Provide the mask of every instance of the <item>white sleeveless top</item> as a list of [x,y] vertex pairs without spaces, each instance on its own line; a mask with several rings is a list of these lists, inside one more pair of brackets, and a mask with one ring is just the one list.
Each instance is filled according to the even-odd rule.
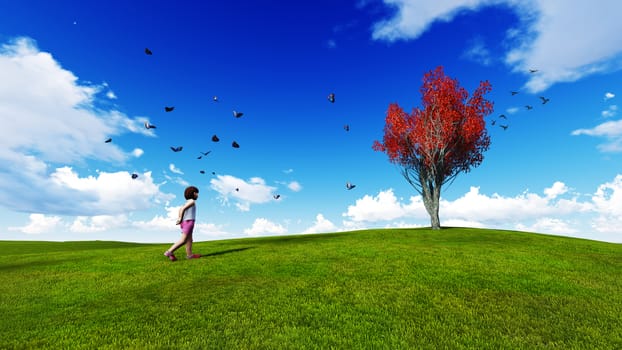
[[[190,207],[185,210],[182,219],[182,221],[191,220],[195,220],[196,216],[196,204]],[[192,200],[187,200],[190,201]]]

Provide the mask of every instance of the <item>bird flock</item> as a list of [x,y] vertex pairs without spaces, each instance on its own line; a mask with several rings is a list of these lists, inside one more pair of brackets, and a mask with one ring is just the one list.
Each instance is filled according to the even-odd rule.
[[[501,114],[495,119],[491,120],[491,125],[494,126],[498,124],[499,127],[504,130],[504,131],[508,129],[509,125],[507,122],[509,120],[505,114]],[[539,96],[539,98],[541,105],[545,105],[551,100],[543,96]],[[528,111],[534,110],[534,106],[530,104],[527,104],[523,107]],[[529,69],[529,74],[534,74],[538,72],[538,69]],[[517,91],[510,91],[511,96],[515,96],[520,93]],[[501,119],[505,120],[501,123]]]
[[[238,119],[245,115],[242,111],[234,110],[232,112],[234,118]],[[169,146],[173,153],[177,153],[183,151],[183,146]],[[147,130],[152,129],[157,129],[156,125],[152,124],[148,121],[144,121],[144,126]],[[330,103],[335,104],[335,93],[330,93],[327,98]],[[164,106],[165,113],[170,113],[175,110],[175,106]],[[199,160],[211,153],[211,149],[205,152],[200,152],[200,155],[196,158]],[[211,142],[217,143],[221,141],[218,135],[214,134],[211,138]],[[235,139],[231,143],[231,147],[235,149],[239,149],[240,145]],[[153,51],[146,47],[143,52],[148,56],[153,56]],[[351,190],[357,186],[347,181],[346,184],[346,189]],[[346,124],[342,127],[346,132],[350,132],[350,126]],[[131,173],[131,179],[137,179],[140,175],[136,173]],[[212,101],[216,103],[220,101],[218,96],[213,96]],[[275,200],[279,200],[281,196],[279,193],[272,196]],[[112,138],[107,138],[104,143],[112,143]],[[205,170],[200,170],[199,174],[206,174]],[[216,175],[216,171],[212,171],[212,175]],[[234,190],[239,193],[239,187]]]

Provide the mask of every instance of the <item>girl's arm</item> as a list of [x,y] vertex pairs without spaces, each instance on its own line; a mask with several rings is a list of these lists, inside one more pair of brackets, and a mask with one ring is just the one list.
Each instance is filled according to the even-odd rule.
[[195,201],[193,200],[188,200],[186,204],[179,209],[178,220],[177,218],[176,224],[180,224],[182,220],[185,210],[189,208],[194,205],[195,205]]

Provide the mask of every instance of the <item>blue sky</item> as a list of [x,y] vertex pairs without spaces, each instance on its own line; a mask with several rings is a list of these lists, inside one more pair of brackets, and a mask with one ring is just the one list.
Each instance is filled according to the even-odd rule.
[[[177,239],[176,217],[186,185],[200,188],[195,241],[242,237],[327,232],[383,227],[422,227],[430,224],[421,199],[384,155],[371,149],[374,140],[381,139],[387,105],[395,101],[408,111],[419,105],[422,74],[441,65],[471,93],[483,79],[491,81],[495,112],[486,118],[492,142],[481,166],[461,175],[441,193],[441,225],[521,230],[622,243],[622,121],[617,107],[622,96],[622,22],[618,18],[622,5],[615,1],[574,1],[457,0],[445,1],[381,0],[291,2],[219,1],[26,1],[0,4],[0,238],[14,240],[113,240],[168,243]],[[357,186],[350,191],[344,186],[348,180]],[[329,93],[335,93],[335,104],[326,100]],[[184,146],[182,152],[173,152],[170,147]],[[146,130],[145,121],[157,126]],[[542,105],[540,95],[551,100]],[[233,110],[245,113],[236,119]]]

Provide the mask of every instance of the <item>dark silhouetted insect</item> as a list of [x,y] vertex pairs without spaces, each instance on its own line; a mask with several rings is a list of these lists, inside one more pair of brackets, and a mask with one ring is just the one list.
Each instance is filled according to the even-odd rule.
[[138,174],[134,173],[131,175],[132,179],[134,179],[138,178]]
[[349,182],[347,182],[346,185],[346,189],[349,190],[350,190],[356,187],[356,185],[352,184]]
[[506,119],[507,121],[507,117],[503,114],[502,114],[498,117],[501,118]]
[[244,113],[233,110],[233,115],[235,118],[239,118],[243,116],[243,114]]
[[511,95],[513,96],[519,93],[520,92],[515,91],[511,91]]
[[502,130],[506,130],[508,127],[508,125],[498,125],[502,128],[504,129]]
[[538,69],[529,69],[529,72],[532,73],[538,72]]
[[328,102],[329,101],[332,103],[336,102],[335,101],[335,95],[334,93],[330,93],[327,98],[328,98]]
[[232,142],[232,147],[234,148],[238,148],[241,146],[235,141]]
[[212,175],[216,175],[216,173],[214,172],[212,172]]
[[529,110],[533,109],[534,108],[530,105],[525,105],[526,109]]
[[172,146],[170,147],[173,152],[178,152],[182,151],[183,147],[183,146],[174,147]]
[[205,171],[204,170],[200,170],[201,175],[202,174],[205,174]]
[[169,106],[165,106],[165,112],[172,112],[175,108],[174,106],[168,107]]
[[105,140],[105,143],[110,143],[112,140],[112,138],[109,138]]
[[274,195],[273,197],[276,201],[277,200],[281,197],[280,194],[276,194],[278,195]]
[[542,100],[542,104],[545,104],[551,100],[548,98],[546,98],[542,96],[538,97]]
[[239,192],[239,188],[234,189],[237,191],[235,192]]
[[145,48],[144,52],[146,53],[144,54],[151,55],[152,55],[152,51],[148,48]]
[[217,135],[213,135],[211,139],[213,142],[219,142],[219,137],[218,139]]
[[345,124],[347,125],[344,125],[344,130],[346,131],[350,131],[350,129],[349,125]]
[[155,125],[148,123],[150,122],[145,122],[144,125],[146,129],[155,129],[156,127]]
[[492,124],[494,126],[496,123],[495,119],[494,121],[493,119],[491,122],[491,126]]

